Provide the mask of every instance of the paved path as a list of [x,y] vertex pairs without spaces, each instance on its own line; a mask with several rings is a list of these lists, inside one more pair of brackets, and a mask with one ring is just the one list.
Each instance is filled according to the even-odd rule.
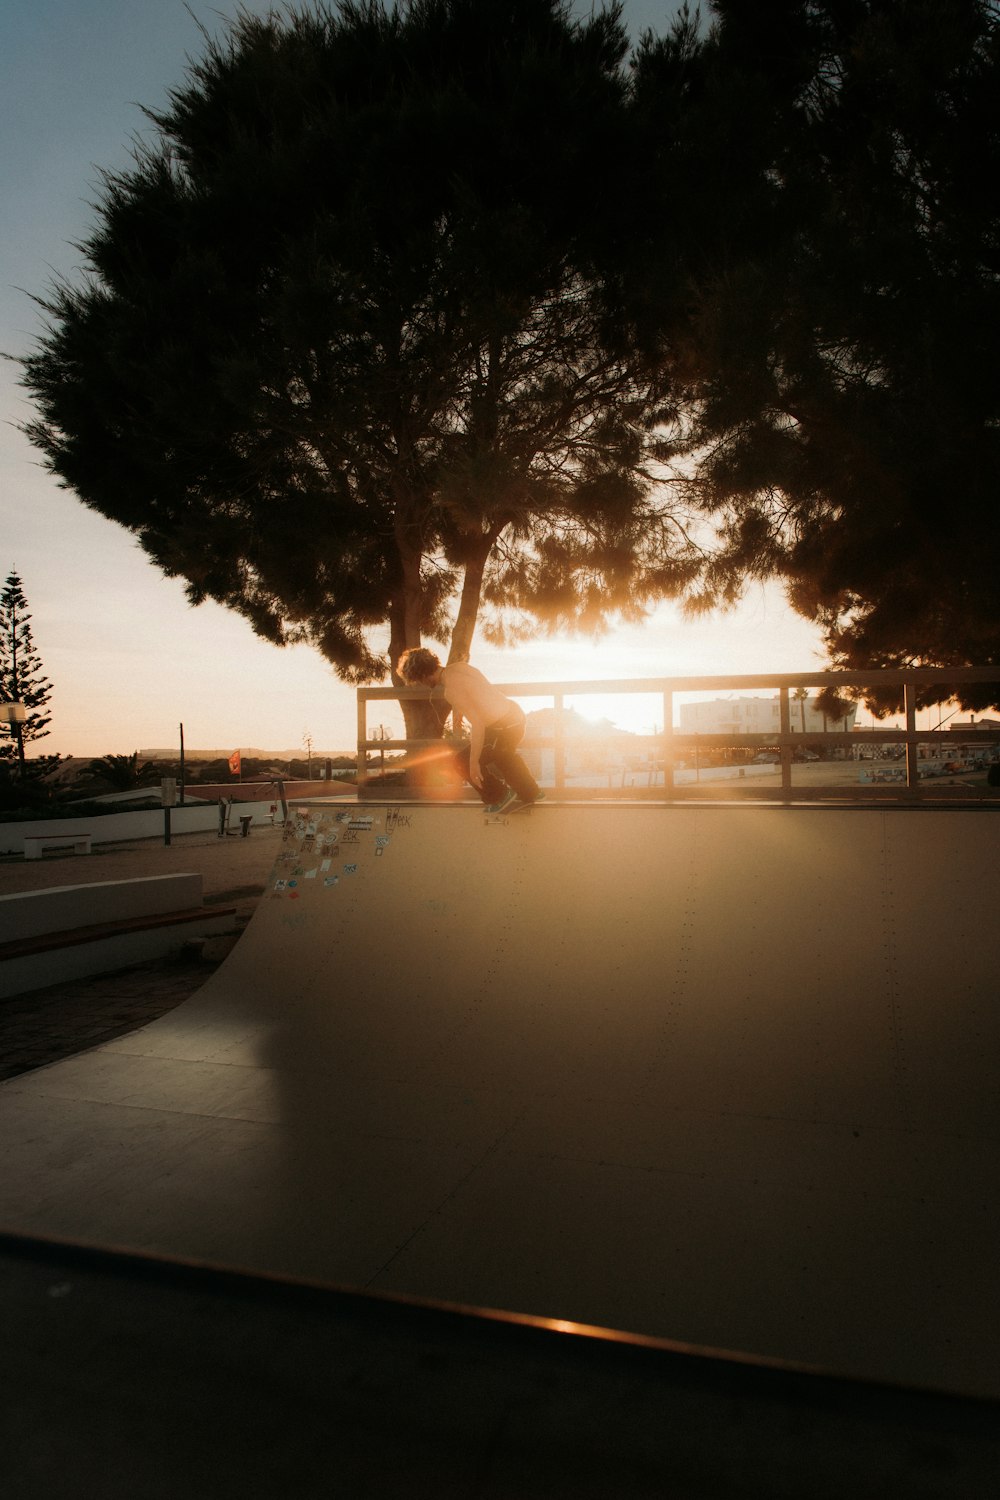
[[[126,968],[116,973],[68,981],[0,1002],[0,1081],[120,1037],[158,1018],[192,995],[218,966],[193,953]],[[265,827],[253,830],[247,839],[202,832],[175,837],[169,847],[158,839],[97,846],[91,856],[76,856],[63,849],[50,851],[39,861],[26,861],[19,855],[0,857],[0,896],[67,885],[140,878],[157,874],[201,873],[206,906],[225,904],[237,907],[237,927],[245,926],[256,905],[281,837],[281,828]]]

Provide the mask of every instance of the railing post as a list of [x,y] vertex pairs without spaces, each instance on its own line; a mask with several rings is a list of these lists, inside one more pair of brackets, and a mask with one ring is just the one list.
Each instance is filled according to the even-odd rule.
[[363,790],[367,780],[367,701],[360,690],[357,695],[357,764],[356,783],[359,791]]
[[565,743],[563,718],[564,710],[564,694],[557,692],[554,696],[554,785],[557,790],[565,789]]
[[673,695],[673,690],[668,688],[663,691],[663,720],[662,753],[664,772],[664,794],[672,796],[674,791]]
[[905,755],[907,792],[913,795],[919,795],[919,766],[918,747],[916,739],[916,686],[907,680],[904,684],[904,705],[906,724],[906,734]]
[[792,761],[792,747],[788,739],[791,733],[789,689],[787,685],[781,685],[779,689],[780,719],[780,762],[782,791],[786,796],[791,793],[792,781],[791,771]]

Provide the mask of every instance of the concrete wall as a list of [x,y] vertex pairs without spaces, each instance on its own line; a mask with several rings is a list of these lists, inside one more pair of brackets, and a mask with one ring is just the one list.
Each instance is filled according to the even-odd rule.
[[234,927],[232,914],[218,914],[208,907],[204,916],[175,925],[159,926],[111,935],[97,940],[49,949],[44,952],[0,961],[0,1001],[55,984],[106,973],[178,954],[192,939],[230,934]]
[[[149,811],[47,820],[27,820],[23,822],[0,824],[0,853],[22,853],[25,837],[63,836],[89,834],[97,844],[163,837],[164,817],[162,810]],[[171,808],[171,836],[218,828],[218,805],[213,803],[186,803],[184,807]],[[265,801],[241,802],[238,811],[234,808],[230,826],[238,829],[237,817],[251,815],[257,823],[272,822],[270,809],[273,797]]]
[[64,886],[0,896],[0,944],[83,927],[200,907],[202,903],[202,875],[190,873]]
[[[178,953],[191,939],[232,933],[233,910],[204,909],[202,914],[202,875],[184,873],[113,882],[86,883],[0,897],[0,1000],[68,980],[96,975]],[[1,946],[19,940],[41,939],[40,951],[19,954]],[[114,930],[115,923],[150,920],[134,930]]]

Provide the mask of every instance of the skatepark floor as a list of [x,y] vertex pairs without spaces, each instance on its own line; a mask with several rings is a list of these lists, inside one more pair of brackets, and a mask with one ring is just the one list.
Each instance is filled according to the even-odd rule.
[[[132,1032],[165,1014],[196,992],[219,965],[192,950],[173,957],[132,966],[112,973],[71,980],[0,1001],[0,1081],[58,1061]],[[168,847],[159,838],[97,846],[91,856],[77,856],[65,850],[50,851],[40,860],[27,861],[20,855],[0,856],[0,895],[79,884],[194,872],[202,875],[205,906],[224,904],[236,907],[235,927],[243,929],[253,913],[281,838],[281,827],[254,828],[248,838],[202,832],[174,837]]]
[[[384,804],[341,818],[304,806],[286,830],[221,841],[205,835],[37,863],[0,862],[0,890],[200,870],[206,898],[258,913],[225,969],[186,960],[37,992],[0,1006],[27,1074],[2,1088],[7,1149],[0,1278],[9,1328],[0,1382],[16,1394],[10,1450],[25,1493],[221,1500],[248,1495],[453,1495],[484,1500],[621,1494],[728,1500],[992,1497],[997,1473],[995,1267],[999,931],[990,918],[995,832],[978,813],[572,806],[492,820],[465,808]],[[102,1044],[92,1026],[136,1031],[200,989],[192,1004],[127,1040]]]

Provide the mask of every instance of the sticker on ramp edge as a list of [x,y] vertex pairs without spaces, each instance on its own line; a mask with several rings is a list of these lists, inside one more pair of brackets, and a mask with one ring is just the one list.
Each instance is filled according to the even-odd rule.
[[391,835],[376,835],[375,842],[376,850],[380,852],[391,843]]
[[325,877],[324,882],[324,887],[329,888],[338,885],[339,881],[339,876],[335,875]]
[[313,868],[306,871],[304,878],[307,880],[315,879],[318,873],[317,868]]
[[332,862],[331,858],[324,858],[321,862],[319,869],[324,873],[328,872],[330,870]]
[[357,873],[358,867],[356,863],[344,865],[344,875],[353,875]]
[[279,893],[285,890],[287,883],[285,879],[279,879],[275,881],[274,887],[274,891]]

